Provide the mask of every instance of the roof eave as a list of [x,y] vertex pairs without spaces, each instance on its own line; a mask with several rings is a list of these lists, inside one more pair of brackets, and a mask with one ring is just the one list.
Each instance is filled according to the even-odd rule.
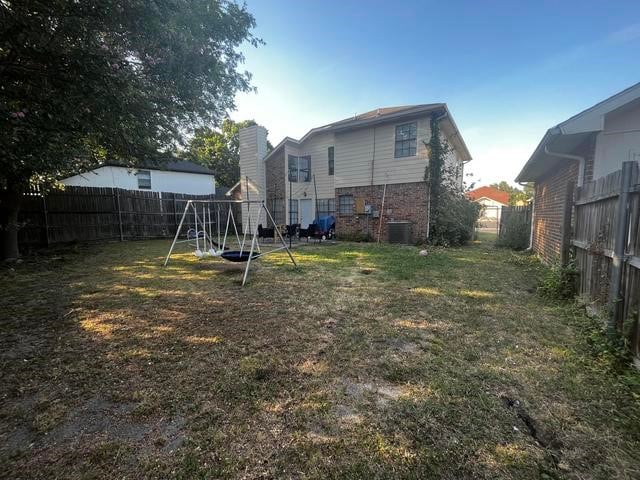
[[548,141],[552,136],[560,134],[557,126],[547,130],[547,131],[541,140],[531,156],[527,161],[522,169],[515,179],[516,183],[530,182],[534,182],[537,180],[532,177],[529,177],[530,173],[528,172],[531,168],[536,162],[539,152],[544,151],[545,144],[547,146]]

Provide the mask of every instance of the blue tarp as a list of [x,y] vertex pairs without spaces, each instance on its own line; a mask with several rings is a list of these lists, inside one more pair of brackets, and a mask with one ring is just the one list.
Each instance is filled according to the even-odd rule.
[[321,232],[325,233],[329,231],[329,230],[335,223],[335,217],[331,215],[327,215],[329,216],[320,216],[317,221],[318,228]]

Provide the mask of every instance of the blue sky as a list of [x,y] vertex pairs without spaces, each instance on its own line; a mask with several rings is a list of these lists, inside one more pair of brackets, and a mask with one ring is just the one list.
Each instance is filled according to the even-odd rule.
[[640,1],[546,1],[542,2],[490,1],[320,1],[246,0],[258,23],[254,33],[266,42],[264,46],[242,48],[246,56],[245,68],[252,73],[257,93],[238,94],[234,120],[253,118],[269,130],[269,138],[274,145],[287,135],[298,138],[311,128],[379,107],[446,101],[474,159],[466,168],[479,185],[501,180],[512,181],[547,129],[612,94],[640,81]]

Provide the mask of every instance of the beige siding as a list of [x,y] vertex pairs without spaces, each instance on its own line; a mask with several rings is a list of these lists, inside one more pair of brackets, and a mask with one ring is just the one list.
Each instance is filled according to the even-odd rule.
[[604,130],[597,135],[593,175],[596,179],[620,169],[624,161],[640,161],[640,104],[634,104],[619,111],[610,112],[605,118]]
[[395,126],[410,122],[406,120],[348,132],[336,134],[336,167],[335,184],[336,188],[340,187],[404,183],[422,181],[428,160],[427,150],[424,143],[429,141],[430,136],[429,117],[417,119],[417,156],[398,158],[394,158],[395,142]]
[[[343,133],[331,133],[317,134],[300,144],[289,142],[284,145],[286,190],[287,199],[316,199],[313,182],[293,182],[289,192],[288,171],[288,155],[311,156],[311,174],[315,175],[317,190],[317,199],[334,198],[336,188],[356,187],[360,186],[422,182],[428,162],[428,150],[424,143],[430,140],[430,118],[426,116],[415,120],[404,120],[372,127],[358,129]],[[395,127],[412,121],[417,121],[417,155],[411,157],[395,158]],[[458,152],[453,151],[447,159],[447,166],[459,172],[457,183],[462,186],[462,163]],[[331,145],[335,148],[335,176],[328,176],[328,149]],[[289,219],[288,201],[286,207],[286,214]]]
[[[316,135],[310,138],[297,147],[289,144],[285,145],[285,171],[287,198],[298,199],[316,199],[316,195],[313,180],[315,174],[317,193],[317,199],[334,198],[335,194],[333,176],[328,176],[328,146],[334,146],[334,138],[333,133]],[[311,155],[311,169],[312,181],[308,182],[291,182],[291,192],[289,192],[288,171],[288,155],[304,156]],[[289,219],[288,204],[286,201],[287,217]],[[335,162],[337,166],[337,155]],[[314,202],[314,212],[315,210],[315,200]]]

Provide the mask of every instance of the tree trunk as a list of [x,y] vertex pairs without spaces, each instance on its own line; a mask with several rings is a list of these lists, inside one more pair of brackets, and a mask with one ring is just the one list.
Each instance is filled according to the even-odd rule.
[[18,239],[18,229],[19,231],[18,217],[22,196],[20,191],[5,190],[0,193],[0,244],[1,248],[0,253],[1,259],[5,261],[13,261],[17,260],[19,256]]

